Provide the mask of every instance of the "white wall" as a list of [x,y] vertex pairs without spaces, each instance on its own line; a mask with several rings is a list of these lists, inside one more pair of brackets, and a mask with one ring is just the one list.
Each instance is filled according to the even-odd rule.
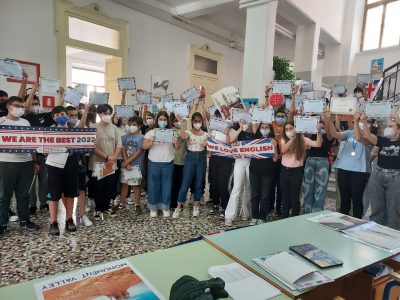
[[372,59],[380,58],[384,57],[384,69],[400,61],[400,46],[393,46],[395,47],[382,48],[384,49],[366,51],[357,53],[354,59],[351,72],[351,75],[356,75],[359,73],[370,73],[370,63]]
[[294,62],[295,52],[295,43],[296,43],[295,39],[280,38],[276,38],[275,40],[274,47],[274,55],[288,59],[292,62]]
[[[138,88],[150,89],[152,74],[164,76],[171,80],[171,87],[174,94],[179,94],[189,87],[189,45],[194,44],[200,47],[207,42],[211,51],[223,54],[222,79],[222,86],[233,85],[241,89],[243,60],[243,53],[154,18],[108,0],[72,0],[77,5],[82,6],[96,1],[108,16],[125,20],[130,23],[130,51],[128,61],[128,75],[136,76]],[[26,60],[40,63],[42,75],[49,78],[57,78],[57,49],[56,38],[53,32],[53,0],[19,0],[7,1],[1,0],[0,17],[0,26],[2,33],[2,43],[0,43],[0,56]],[[6,89],[11,94],[16,94],[19,85],[6,83],[3,78],[0,82],[0,89]],[[18,22],[15,21],[18,15]]]

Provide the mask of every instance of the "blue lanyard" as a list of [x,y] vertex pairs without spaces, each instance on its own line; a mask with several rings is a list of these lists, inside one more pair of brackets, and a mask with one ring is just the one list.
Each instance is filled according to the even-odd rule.
[[352,144],[353,152],[355,150],[357,145],[357,140],[356,142],[355,138],[353,138]]

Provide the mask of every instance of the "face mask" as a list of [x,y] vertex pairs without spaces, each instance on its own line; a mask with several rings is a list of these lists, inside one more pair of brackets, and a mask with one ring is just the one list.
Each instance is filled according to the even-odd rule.
[[158,124],[160,128],[164,129],[167,125],[167,121],[159,121]]
[[244,124],[243,126],[243,130],[246,131],[248,130],[249,126],[248,124]]
[[63,126],[68,122],[68,118],[65,116],[59,116],[61,117],[57,117],[55,120],[57,124]]
[[395,136],[395,134],[396,134],[394,129],[390,127],[386,127],[384,130],[384,136],[388,138],[391,138]]
[[201,123],[194,123],[193,126],[195,129],[200,129],[201,127]]
[[36,114],[38,114],[40,111],[40,106],[39,105],[35,105],[32,107],[32,111]]
[[285,131],[286,135],[288,138],[292,138],[293,136],[293,135],[292,131]]
[[77,118],[70,118],[69,120],[68,118],[68,122],[71,126],[75,127],[79,121]]
[[275,120],[278,125],[285,125],[286,121],[286,118],[282,117],[276,117]]
[[270,129],[260,129],[260,133],[265,137],[269,135],[270,133]]
[[103,115],[102,117],[101,115],[101,120],[105,123],[110,123],[112,119],[113,118],[109,115]]
[[138,131],[138,127],[136,126],[129,126],[129,131],[132,133],[136,133]]
[[182,125],[181,124],[180,122],[174,122],[174,126],[178,128]]
[[148,126],[151,126],[153,123],[154,122],[153,119],[147,119],[146,122]]
[[361,98],[363,94],[359,92],[355,93],[356,98]]
[[13,106],[11,114],[12,112],[12,114],[15,118],[19,118],[24,115],[25,111],[25,108],[19,107],[14,107]]
[[325,134],[326,132],[326,130],[325,129],[321,129],[321,134]]

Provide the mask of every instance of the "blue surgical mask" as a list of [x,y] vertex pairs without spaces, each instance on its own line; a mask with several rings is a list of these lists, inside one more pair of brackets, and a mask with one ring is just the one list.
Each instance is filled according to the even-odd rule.
[[79,121],[78,118],[72,118],[68,119],[69,126],[70,124],[73,128],[74,127],[78,124]]
[[64,126],[68,121],[68,117],[66,116],[59,116],[61,117],[57,117],[55,120],[58,125]]
[[159,121],[158,123],[159,127],[163,129],[166,128],[167,124],[168,124],[167,121]]
[[270,133],[270,129],[260,129],[260,133],[261,133],[263,137],[267,137]]
[[282,117],[276,117],[275,120],[278,125],[285,125],[286,123],[286,118]]

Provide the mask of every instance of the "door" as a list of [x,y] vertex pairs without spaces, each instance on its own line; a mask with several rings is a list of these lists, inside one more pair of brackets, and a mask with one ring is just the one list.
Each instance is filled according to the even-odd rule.
[[118,87],[117,78],[122,78],[122,59],[119,57],[113,57],[106,60],[105,65],[105,86],[106,92],[110,93],[109,98],[109,103],[111,106],[121,104],[121,93]]

